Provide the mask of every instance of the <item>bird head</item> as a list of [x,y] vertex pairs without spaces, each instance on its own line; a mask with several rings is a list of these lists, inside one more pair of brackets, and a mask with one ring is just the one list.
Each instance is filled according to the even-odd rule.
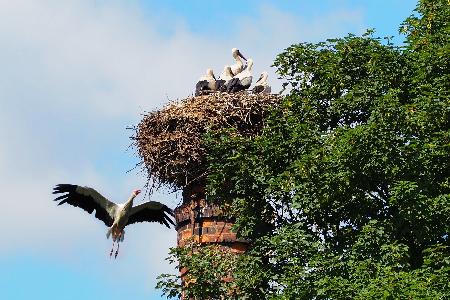
[[268,75],[269,74],[265,71],[264,70],[261,74],[262,80],[267,81]]
[[137,189],[132,192],[132,193],[135,197],[142,192],[141,191],[140,189]]
[[232,51],[232,56],[235,58],[239,57],[238,56],[245,60],[245,61],[247,60],[237,48],[233,48]]
[[210,69],[207,69],[206,74],[211,77],[215,79],[215,77],[212,69],[208,68]]

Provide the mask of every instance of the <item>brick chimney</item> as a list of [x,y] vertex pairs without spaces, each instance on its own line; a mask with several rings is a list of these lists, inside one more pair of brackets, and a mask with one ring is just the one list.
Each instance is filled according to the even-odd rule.
[[[175,209],[175,213],[177,236],[177,246],[180,247],[184,246],[193,239],[203,245],[214,244],[218,245],[235,253],[242,253],[246,251],[248,246],[248,241],[237,239],[236,234],[231,229],[234,220],[223,216],[220,206],[210,204],[206,200],[204,186],[197,185],[190,187],[183,188],[183,204],[179,206]],[[182,281],[187,271],[187,268],[181,268],[180,273]],[[233,280],[230,276],[222,279],[228,282]],[[187,299],[183,293],[181,300]]]
[[184,246],[188,240],[193,239],[201,244],[218,244],[229,249],[234,252],[241,253],[246,251],[248,245],[248,241],[236,239],[236,233],[232,232],[231,228],[235,221],[222,215],[222,211],[219,206],[208,203],[205,198],[205,187],[198,185],[192,187],[188,187],[183,190],[183,204],[175,209],[175,213],[177,236],[177,246]]

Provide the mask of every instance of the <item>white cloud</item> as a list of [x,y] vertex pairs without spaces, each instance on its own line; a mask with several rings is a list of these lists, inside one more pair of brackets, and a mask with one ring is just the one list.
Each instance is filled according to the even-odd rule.
[[[91,216],[70,206],[57,207],[52,200],[51,189],[54,184],[64,182],[90,185],[110,196],[117,195],[117,201],[125,200],[132,188],[143,185],[144,179],[134,173],[124,174],[123,163],[131,153],[123,153],[129,141],[125,126],[139,121],[140,113],[159,107],[167,100],[187,96],[192,90],[197,78],[211,65],[218,75],[225,64],[232,63],[230,48],[239,46],[245,55],[255,59],[255,76],[271,65],[276,54],[294,42],[320,38],[348,32],[348,28],[361,28],[359,12],[338,12],[332,15],[318,16],[312,20],[303,20],[269,6],[261,6],[258,18],[244,18],[237,21],[239,31],[232,37],[215,38],[189,32],[181,21],[167,22],[163,26],[172,26],[173,34],[163,36],[158,29],[161,19],[156,16],[144,17],[139,6],[125,2],[71,1],[0,1],[0,110],[0,172],[2,213],[7,212],[0,219],[0,228],[8,228],[0,240],[0,254],[9,254],[20,249],[26,249],[38,255],[53,255],[58,259],[74,264],[79,263],[78,252],[92,251],[92,256],[107,257],[110,242],[104,239],[106,228]],[[175,243],[176,233],[154,225],[139,225],[128,229],[126,242],[123,247],[122,268],[131,271],[138,265],[145,274],[150,269],[154,279],[157,273],[171,271],[163,260],[169,247]],[[173,207],[178,202],[169,196],[155,195]],[[274,70],[269,71],[275,92],[281,85],[275,81]],[[118,174],[102,173],[103,169],[112,170]],[[107,261],[102,263],[102,267],[109,269]]]

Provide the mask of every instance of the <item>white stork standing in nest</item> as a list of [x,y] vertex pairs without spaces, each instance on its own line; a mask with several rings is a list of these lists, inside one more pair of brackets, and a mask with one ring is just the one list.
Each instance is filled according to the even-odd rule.
[[242,54],[237,48],[233,48],[232,51],[232,55],[235,60],[235,64],[231,65],[231,71],[233,76],[235,76],[241,72],[242,72],[244,68],[244,64],[241,59],[241,58],[245,61],[247,61],[245,57]]
[[229,82],[233,77],[232,71],[230,66],[225,66],[223,71],[219,78],[216,82],[216,86],[218,91],[220,91],[224,92],[227,90],[227,86]]
[[233,77],[233,79],[228,83],[227,90],[228,93],[237,92],[245,90],[249,88],[252,82],[252,73],[253,61],[250,57],[247,62],[247,67],[240,73]]
[[125,203],[117,204],[109,200],[103,196],[93,188],[69,184],[57,184],[53,191],[53,194],[61,194],[54,201],[59,201],[58,206],[67,203],[73,206],[79,207],[91,214],[95,210],[95,217],[105,223],[109,228],[107,232],[107,239],[112,234],[113,244],[110,254],[111,258],[116,240],[117,242],[117,249],[115,253],[115,259],[119,251],[119,242],[123,242],[125,232],[123,227],[138,222],[158,222],[165,225],[170,228],[170,224],[175,225],[170,216],[174,216],[173,210],[160,202],[150,201],[133,207],[133,201],[137,195],[142,191],[134,190],[129,198]]
[[212,69],[207,69],[206,74],[199,78],[199,79],[196,85],[195,96],[197,96],[201,95],[206,91],[215,91],[216,89],[216,79],[215,77]]
[[261,75],[255,84],[254,88],[253,88],[252,92],[256,94],[259,93],[266,94],[270,94],[271,92],[271,88],[268,83],[267,81],[268,77],[268,73],[265,71],[264,70],[261,74]]

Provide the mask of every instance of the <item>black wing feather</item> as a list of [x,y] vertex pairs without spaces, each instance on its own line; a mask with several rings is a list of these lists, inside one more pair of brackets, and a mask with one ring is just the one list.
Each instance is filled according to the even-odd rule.
[[208,81],[206,80],[200,80],[196,85],[195,96],[198,96],[203,94],[203,91],[208,90],[209,90],[208,83]]
[[223,91],[224,88],[226,92],[226,88],[224,87],[225,85],[225,80],[221,79],[220,79],[216,81],[216,90],[221,91]]
[[161,203],[152,201],[144,203],[132,208],[132,210],[128,219],[127,225],[132,224],[138,222],[157,222],[166,226],[170,229],[170,224],[175,225],[175,224],[171,217],[173,217],[174,213],[172,209]]
[[229,82],[227,86],[227,92],[230,93],[238,92],[244,90],[244,88],[241,83],[239,79],[240,78],[233,77]]
[[264,91],[264,86],[258,85],[253,88],[253,93],[260,93]]
[[[57,204],[60,205],[67,203],[73,206],[81,208],[90,214],[96,209],[95,217],[99,219],[104,222],[106,226],[111,226],[114,220],[111,212],[114,208],[115,204],[109,201],[92,188],[82,187],[77,185],[67,184],[57,184],[53,190],[53,194],[63,194],[54,199],[54,201],[61,201]],[[86,191],[83,193],[79,192],[81,191]]]

